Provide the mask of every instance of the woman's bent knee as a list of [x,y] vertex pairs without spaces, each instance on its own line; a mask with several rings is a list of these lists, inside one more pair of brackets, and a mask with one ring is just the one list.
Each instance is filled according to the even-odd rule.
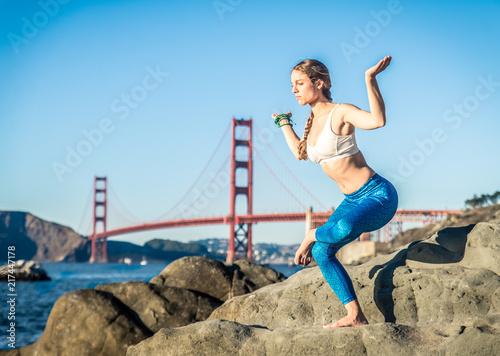
[[324,246],[323,247],[324,244],[320,242],[315,242],[313,247],[311,251],[313,257],[318,264],[319,264],[322,259],[326,256],[326,252]]
[[329,245],[326,243],[319,242],[315,242],[311,252],[314,259],[318,264],[320,266],[323,264],[328,262],[329,258],[328,249]]
[[339,249],[336,249],[334,244],[325,243],[316,241],[314,245],[311,252],[312,252],[313,257],[318,264],[319,266],[323,263],[330,261],[335,258],[336,253]]

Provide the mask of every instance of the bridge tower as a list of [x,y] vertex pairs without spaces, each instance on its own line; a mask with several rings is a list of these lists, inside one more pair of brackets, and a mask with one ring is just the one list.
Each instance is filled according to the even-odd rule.
[[94,193],[93,216],[93,223],[92,234],[87,238],[91,239],[91,254],[89,262],[91,263],[98,262],[108,262],[107,253],[107,237],[97,240],[94,236],[97,232],[97,227],[98,223],[102,223],[102,231],[106,232],[107,210],[107,177],[95,177],[94,179]]
[[[230,228],[229,235],[229,245],[226,263],[232,265],[235,259],[244,258],[251,261],[253,260],[252,243],[252,223],[240,223],[238,218],[235,214],[235,210],[236,196],[241,195],[246,196],[247,206],[247,214],[252,216],[252,187],[253,183],[252,154],[252,117],[248,120],[238,120],[233,117],[232,122],[231,159],[230,166],[230,210],[228,218]],[[246,184],[236,186],[236,173],[238,169],[242,169],[246,170],[247,174]],[[235,134],[237,129],[242,129],[248,127],[249,134],[247,140],[237,140]],[[247,147],[240,152],[244,155],[244,151],[248,151],[247,160],[242,161],[236,160],[236,152],[238,147]]]

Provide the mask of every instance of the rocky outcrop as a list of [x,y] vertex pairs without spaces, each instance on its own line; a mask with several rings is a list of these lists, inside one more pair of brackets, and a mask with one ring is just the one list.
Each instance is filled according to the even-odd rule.
[[270,329],[257,326],[251,326],[224,320],[212,320],[176,329],[162,329],[152,337],[128,349],[127,356],[191,356],[236,355],[255,356],[286,355],[415,355],[452,355],[495,355],[498,336],[482,331],[493,326],[500,328],[497,318],[491,317],[476,321],[475,327],[465,333],[462,327],[452,326],[446,328],[416,327],[389,323],[342,329],[330,330],[319,327],[283,328]]
[[[267,267],[244,261],[238,261],[233,267],[227,267],[218,261],[200,257],[187,257],[172,263],[173,267],[165,269],[160,276],[152,278],[159,283],[134,282],[115,283],[95,286],[95,290],[87,289],[77,290],[63,295],[55,304],[49,316],[46,327],[40,339],[33,344],[19,349],[8,351],[0,351],[0,355],[42,356],[50,355],[125,355],[128,346],[135,344],[161,330],[174,329],[206,320],[216,308],[222,304],[221,298],[225,298],[229,295],[240,295],[277,281],[286,279],[283,275]],[[183,278],[189,278],[189,288],[169,285],[169,283],[180,285]]]
[[409,244],[389,255],[379,256],[362,265],[346,269],[351,277],[360,302],[370,323],[363,327],[325,330],[320,325],[344,317],[345,310],[324,279],[319,269],[315,267],[300,271],[284,282],[264,287],[248,294],[229,299],[210,316],[209,320],[180,328],[159,330],[155,336],[129,348],[127,355],[202,355],[225,354],[264,355],[362,354],[441,355],[494,355],[500,348],[500,223],[480,223],[475,225],[442,229],[428,239]]
[[156,332],[162,328],[173,328],[187,325],[196,322],[206,320],[214,310],[223,303],[207,295],[180,288],[164,286],[159,286],[154,284],[143,282],[125,282],[95,286],[95,290],[105,291],[110,293],[138,315],[141,321],[152,331]]
[[5,281],[9,280],[7,275],[11,275],[15,278],[11,281],[36,281],[51,280],[44,269],[38,262],[34,261],[18,260],[11,264],[8,263],[0,267],[0,281]]
[[167,286],[183,288],[203,293],[211,296],[224,302],[231,297],[248,293],[270,284],[282,281],[286,279],[284,275],[268,267],[245,261],[236,261],[233,266],[227,267],[219,261],[203,257],[185,257],[175,261],[170,264],[157,276],[152,279],[150,283]]
[[393,240],[389,243],[391,248],[399,248],[412,242],[424,239],[447,227],[459,227],[482,222],[500,222],[500,204],[494,204],[489,206],[466,210],[458,214],[449,215],[444,219],[434,224],[426,225],[419,228],[409,229],[402,232],[395,236]]
[[128,346],[135,344],[153,334],[130,309],[109,293],[90,289],[82,289],[67,293],[58,299],[54,305],[48,318],[44,332],[38,341],[29,346],[3,353],[5,355],[15,355],[28,356],[32,355],[43,356],[66,355],[104,355],[108,356],[125,355]]

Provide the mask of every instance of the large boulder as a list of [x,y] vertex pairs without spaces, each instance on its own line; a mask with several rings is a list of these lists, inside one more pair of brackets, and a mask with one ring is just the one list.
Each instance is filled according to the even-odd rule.
[[500,204],[493,204],[489,206],[465,210],[457,214],[452,214],[448,215],[443,219],[433,224],[425,225],[422,227],[405,230],[394,237],[389,244],[393,248],[399,248],[412,242],[422,240],[447,227],[460,227],[472,224],[477,224],[481,222],[485,222],[500,223]]
[[108,292],[136,313],[143,323],[152,331],[156,332],[162,328],[173,328],[187,325],[196,322],[206,320],[214,310],[222,304],[219,300],[213,298],[207,295],[175,287],[161,286],[145,282],[126,282],[122,283],[115,283],[96,286],[95,289]]
[[[127,356],[184,356],[243,355],[247,356],[318,355],[446,355],[495,355],[499,345],[498,335],[489,330],[494,323],[490,320],[482,320],[467,330],[459,326],[451,326],[443,328],[423,327],[416,327],[389,323],[369,325],[357,328],[325,329],[318,327],[286,328],[267,329],[262,327],[245,325],[231,321],[219,320],[212,320],[176,329],[162,329],[152,337],[128,348]],[[496,328],[500,327],[497,321]]]
[[233,266],[227,267],[219,261],[203,257],[185,257],[174,261],[170,264],[157,276],[151,279],[150,283],[161,285],[188,289],[209,295],[219,300],[224,301],[234,296],[248,293],[258,289],[266,285],[282,281],[286,279],[284,275],[268,267],[245,261],[236,261]]
[[347,268],[362,306],[370,324],[363,327],[325,330],[320,325],[344,317],[345,309],[326,282],[317,266],[303,270],[283,282],[266,286],[251,293],[229,299],[219,308],[215,310],[207,321],[176,329],[162,329],[153,337],[129,348],[127,355],[200,355],[223,354],[267,355],[342,354],[392,354],[411,355],[444,354],[483,355],[495,354],[500,348],[500,272],[498,255],[500,251],[500,225],[496,223],[480,223],[475,225],[443,229],[426,240],[409,244],[389,255],[380,256],[360,266]]
[[456,267],[460,266],[475,269],[486,269],[500,275],[500,260],[499,256],[500,248],[500,224],[496,223],[480,223],[476,225],[471,225],[461,228],[447,228],[437,232],[428,239],[411,248],[408,252],[407,265],[411,267],[429,267],[429,264],[439,264],[439,268]]
[[15,350],[11,350],[4,355],[39,356],[93,355],[106,356],[125,355],[128,346],[135,344],[149,337],[154,334],[134,314],[131,310],[109,293],[90,289],[82,289],[69,292],[60,297],[54,305],[48,318],[44,332],[38,341],[28,346]]
[[114,283],[96,286],[94,290],[77,290],[63,295],[55,304],[49,316],[46,328],[39,340],[31,345],[16,350],[0,351],[0,355],[18,355],[22,356],[43,355],[124,355],[128,346],[136,343],[152,335],[163,328],[176,328],[206,320],[216,308],[222,304],[221,299],[225,299],[234,294],[239,295],[253,291],[264,285],[286,279],[283,275],[267,267],[244,261],[239,261],[229,268],[218,261],[205,258],[188,257],[174,262],[158,276],[152,279],[160,283],[133,282]]
[[[498,296],[500,292],[500,276],[495,272],[500,263],[494,252],[500,250],[500,229],[498,224],[480,223],[474,227],[448,228],[437,233],[427,240],[411,244],[393,254],[378,257],[365,264],[347,269],[352,279],[359,300],[370,322],[396,322],[408,325],[433,325],[437,322],[443,323],[462,322],[474,316],[485,315],[489,312],[500,312]],[[345,315],[345,309],[326,282],[319,268],[309,268],[297,273],[281,284],[266,287],[251,294],[234,298],[228,301],[211,315],[210,319],[227,319],[250,325],[260,325],[272,328],[283,326],[297,327],[318,325],[339,319]],[[483,268],[485,261],[489,261],[488,268]]]

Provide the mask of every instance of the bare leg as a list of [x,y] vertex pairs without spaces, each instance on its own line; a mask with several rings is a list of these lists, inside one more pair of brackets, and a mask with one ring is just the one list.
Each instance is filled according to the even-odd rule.
[[345,317],[331,324],[322,325],[325,328],[348,327],[359,326],[368,324],[368,322],[360,307],[358,300],[357,299],[350,302],[345,305],[348,313]]
[[311,262],[312,258],[312,253],[311,251],[313,246],[316,241],[315,235],[316,229],[313,229],[308,232],[305,237],[302,243],[296,253],[294,261],[296,265],[307,266]]

